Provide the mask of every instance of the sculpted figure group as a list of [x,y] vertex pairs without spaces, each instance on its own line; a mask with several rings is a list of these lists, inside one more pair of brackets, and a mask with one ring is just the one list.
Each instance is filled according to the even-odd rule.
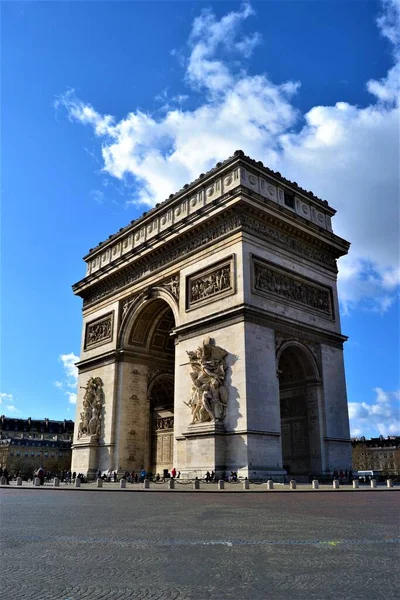
[[193,352],[191,350],[188,354],[192,369],[191,375],[192,381],[191,397],[187,405],[191,408],[192,416],[192,420],[191,424],[213,421],[222,421],[225,416],[226,408],[228,400],[228,391],[224,383],[226,372],[226,363],[225,359],[227,352],[221,348],[213,344],[209,337],[203,341],[203,345]]
[[86,387],[82,388],[86,390],[83,401],[83,412],[80,412],[81,420],[78,426],[78,440],[83,436],[100,435],[102,418],[102,410],[104,398],[103,385],[101,378],[97,377],[91,377],[88,381]]

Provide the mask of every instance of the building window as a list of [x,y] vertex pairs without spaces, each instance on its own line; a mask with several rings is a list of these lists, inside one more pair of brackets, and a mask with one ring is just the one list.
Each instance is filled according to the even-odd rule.
[[34,457],[35,455],[35,453],[33,452],[31,452],[31,457]]
[[284,204],[289,207],[293,209],[295,208],[295,200],[293,195],[287,192],[284,192]]
[[25,457],[28,457],[28,452],[25,452]]

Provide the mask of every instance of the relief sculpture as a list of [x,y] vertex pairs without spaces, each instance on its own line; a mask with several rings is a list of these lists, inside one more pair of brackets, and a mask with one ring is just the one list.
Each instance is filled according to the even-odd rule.
[[328,289],[322,289],[269,268],[265,265],[258,262],[254,261],[254,286],[256,290],[263,292],[271,292],[310,307],[331,316],[332,312],[331,306],[330,295]]
[[113,316],[114,315],[110,314],[105,317],[88,324],[87,325],[86,331],[85,348],[101,343],[105,343],[112,340],[112,332]]
[[228,400],[228,392],[227,388],[224,384],[226,373],[226,360],[227,352],[223,349],[215,345],[209,337],[203,341],[202,346],[198,347],[196,351],[189,351],[188,354],[192,370],[190,374],[192,381],[191,398],[185,404],[191,408],[192,416],[191,424],[195,424],[212,421],[221,421],[224,419]]
[[202,300],[231,288],[230,265],[226,265],[208,274],[198,278],[191,279],[190,284],[190,303],[193,303]]
[[86,387],[81,386],[85,391],[83,402],[83,412],[80,413],[81,420],[78,426],[78,439],[89,436],[99,436],[101,431],[102,415],[104,401],[103,382],[101,378],[97,377],[91,377],[88,381]]

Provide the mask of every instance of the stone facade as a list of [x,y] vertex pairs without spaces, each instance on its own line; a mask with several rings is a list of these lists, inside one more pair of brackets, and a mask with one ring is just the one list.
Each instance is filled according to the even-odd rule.
[[[284,474],[324,473],[352,466],[342,345],[346,339],[341,333],[336,284],[337,274],[336,259],[347,253],[350,244],[332,233],[331,218],[336,212],[325,202],[239,152],[88,252],[86,276],[72,288],[83,300],[83,324],[76,422],[83,423],[94,417],[99,428],[84,426],[75,432],[72,469],[92,475],[98,469],[138,470],[143,467],[156,473],[175,466],[183,475],[201,476],[209,469],[221,476],[233,470],[244,476],[282,478]],[[91,415],[85,395],[94,379],[101,383],[102,400]]]
[[57,472],[69,470],[71,463],[71,447],[74,428],[74,422],[70,420],[56,421],[45,419],[41,420],[33,419],[21,419],[6,417],[3,414],[0,418],[0,466],[6,467],[11,475],[20,472],[25,478],[32,477],[33,472],[43,465],[47,471]]

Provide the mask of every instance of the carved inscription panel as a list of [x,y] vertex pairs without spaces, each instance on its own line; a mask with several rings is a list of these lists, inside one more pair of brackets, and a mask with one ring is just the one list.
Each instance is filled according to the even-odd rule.
[[233,258],[232,255],[229,259],[214,265],[210,268],[197,273],[187,278],[187,309],[195,307],[200,304],[206,303],[222,296],[229,295],[234,292],[234,283]]
[[253,258],[253,290],[262,295],[267,295],[274,294],[285,300],[294,302],[317,311],[329,317],[333,318],[332,309],[331,289],[327,287],[314,285],[304,278],[290,275],[288,273],[278,269],[258,259]]
[[112,341],[113,333],[113,328],[114,312],[113,312],[87,324],[85,334],[85,351],[93,347],[107,343]]

